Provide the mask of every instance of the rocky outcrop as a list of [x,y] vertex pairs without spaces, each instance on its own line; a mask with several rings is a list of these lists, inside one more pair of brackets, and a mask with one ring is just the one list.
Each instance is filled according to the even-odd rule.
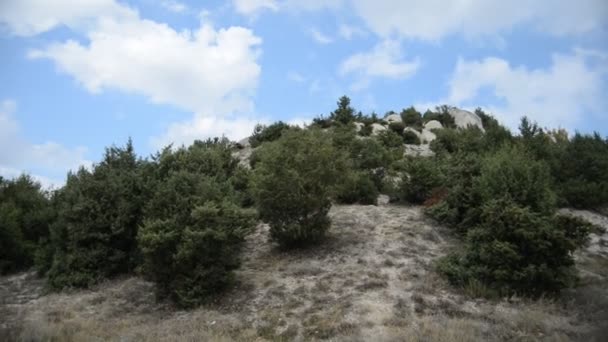
[[428,144],[436,139],[436,135],[432,132],[426,128],[422,130],[422,131],[420,134],[420,139],[422,144]]
[[360,122],[356,122],[354,123],[356,131],[357,132],[361,131],[361,129],[366,125]]
[[466,128],[469,126],[475,126],[479,128],[483,131],[484,130],[481,118],[477,115],[471,112],[454,107],[448,108],[448,113],[454,118],[456,126],[459,128]]
[[404,155],[407,156],[413,156],[428,157],[433,156],[436,154],[429,148],[431,147],[427,144],[421,145],[414,145],[406,144],[405,146],[405,150]]
[[429,130],[429,131],[435,129],[442,129],[443,127],[443,126],[439,121],[435,120],[430,120],[424,125],[424,129]]
[[402,119],[400,115],[396,114],[389,114],[384,120],[388,122],[389,124],[395,122],[402,122]]
[[407,128],[404,128],[403,133],[410,132],[414,133],[420,140],[421,138],[421,133],[413,128],[409,127],[405,127]]
[[387,128],[387,127],[377,123],[374,123],[371,125],[372,129],[372,135],[376,135],[388,129]]

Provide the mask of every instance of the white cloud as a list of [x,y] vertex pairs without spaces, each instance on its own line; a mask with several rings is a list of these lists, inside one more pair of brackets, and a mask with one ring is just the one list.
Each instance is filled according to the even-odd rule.
[[23,36],[31,36],[48,31],[62,24],[73,29],[87,29],[94,18],[130,18],[138,15],[135,11],[126,6],[117,3],[113,0],[81,0],[76,3],[72,0],[1,0],[0,5],[0,24],[7,27],[12,34]]
[[[30,173],[45,186],[53,185],[57,186],[62,184],[68,170],[76,170],[80,165],[88,166],[92,163],[85,159],[86,147],[68,148],[52,141],[48,141],[40,144],[30,142],[23,138],[19,125],[14,116],[17,108],[16,103],[11,100],[5,100],[0,103],[0,175],[11,178],[23,173]],[[39,174],[44,172],[45,176]]]
[[352,55],[342,62],[339,69],[339,73],[343,76],[353,74],[358,78],[357,82],[352,86],[353,90],[360,90],[368,86],[372,78],[378,77],[394,79],[405,79],[412,76],[420,68],[420,61],[417,59],[409,61],[404,61],[400,43],[392,40],[385,40],[376,45],[372,51],[359,53]]
[[182,13],[188,9],[188,8],[185,4],[175,0],[164,0],[162,1],[161,2],[161,6],[166,9],[172,12],[177,13]]
[[367,35],[367,33],[363,30],[357,27],[344,24],[343,24],[339,26],[338,31],[338,35],[343,38],[347,40],[350,40],[357,37],[363,37]]
[[[11,1],[12,14],[24,14],[27,25],[15,26],[12,21],[8,24],[13,32],[27,32],[33,34],[64,24],[68,25],[76,20],[84,24],[77,27],[85,36],[83,41],[54,42],[41,49],[30,51],[28,57],[35,59],[50,59],[56,64],[59,70],[71,76],[91,93],[99,93],[110,89],[144,96],[152,102],[172,105],[193,113],[193,119],[168,125],[167,132],[153,140],[159,146],[170,142],[181,143],[223,134],[231,138],[249,135],[256,121],[247,117],[253,110],[252,100],[261,70],[258,63],[260,39],[251,30],[241,27],[215,28],[204,21],[197,29],[177,31],[166,24],[141,18],[137,12],[115,1],[89,0],[71,4],[71,9],[61,9],[76,15],[63,14],[55,19],[55,4],[36,0],[23,0],[23,4]],[[64,160],[69,154],[54,142],[29,146],[27,156],[52,155]],[[46,167],[72,164],[42,160]],[[32,18],[53,24],[35,26]],[[102,11],[99,17],[96,12],[102,4],[111,9]],[[33,5],[38,6],[30,11],[37,15],[31,15],[28,10]],[[20,27],[34,27],[26,30]]]
[[[520,66],[513,66],[503,59],[491,57],[478,61],[459,60],[449,83],[449,93],[446,99],[440,102],[462,106],[473,105],[481,105],[495,114],[511,128],[517,127],[520,117],[526,115],[537,121],[542,125],[550,127],[562,127],[571,128],[592,114],[600,114],[608,105],[605,99],[605,78],[607,70],[599,66],[594,67],[588,55],[576,51],[570,55],[554,55],[551,66],[546,69],[530,69]],[[482,99],[481,90],[489,90],[497,100]]]
[[604,0],[559,1],[549,0],[540,0],[536,1],[520,0],[505,1],[501,0],[479,0],[457,1],[431,0],[422,1],[412,0],[351,0],[356,12],[366,23],[369,28],[379,35],[385,37],[396,34],[402,37],[426,40],[436,40],[452,34],[461,34],[471,37],[496,34],[513,29],[516,25],[529,24],[541,31],[556,35],[585,33],[605,25],[608,18],[608,3]]
[[174,144],[174,146],[187,145],[191,143],[195,140],[203,140],[207,138],[219,137],[224,136],[234,141],[237,141],[246,137],[250,136],[254,128],[257,123],[266,123],[269,121],[265,118],[245,117],[213,117],[201,115],[195,115],[193,119],[181,122],[171,124],[163,135],[155,137],[151,140],[152,145],[157,148],[161,148],[170,144]]
[[279,10],[279,6],[276,0],[233,0],[233,5],[236,11],[241,14],[247,16],[256,16],[261,12],[265,10],[269,10],[275,12]]
[[128,20],[104,19],[88,34],[89,43],[84,45],[73,40],[52,44],[43,49],[29,52],[30,58],[47,58],[53,60],[62,71],[72,76],[90,92],[97,93],[105,89],[116,89],[145,96],[155,103],[171,104],[188,111],[209,113],[228,112],[250,109],[252,105],[250,99],[260,73],[260,67],[256,62],[258,55],[257,47],[262,41],[249,30],[238,27],[216,30],[209,25],[202,24],[200,28],[194,31],[186,30],[179,32],[166,25],[135,17]]
[[313,28],[309,30],[309,32],[312,37],[317,43],[325,45],[333,42],[332,38],[324,34],[317,29]]

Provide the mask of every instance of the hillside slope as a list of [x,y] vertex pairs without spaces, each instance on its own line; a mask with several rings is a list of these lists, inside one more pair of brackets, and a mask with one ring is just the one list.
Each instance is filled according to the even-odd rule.
[[[40,281],[30,274],[0,278],[0,303],[1,339],[80,341],[102,340],[123,341],[267,341],[315,340],[354,341],[464,341],[534,340],[563,341],[573,340],[598,341],[608,321],[608,236],[593,236],[591,245],[576,258],[583,277],[582,287],[566,292],[562,299],[532,301],[516,298],[493,300],[474,299],[446,284],[433,270],[433,261],[458,244],[450,232],[424,217],[422,207],[387,205],[381,206],[335,205],[330,213],[333,222],[329,239],[319,247],[286,254],[267,242],[267,227],[262,225],[248,238],[242,267],[237,273],[238,285],[215,302],[193,311],[178,311],[167,304],[155,302],[152,284],[134,277],[112,280],[91,290],[44,295]],[[608,227],[608,218],[587,212],[569,211],[576,215],[582,215]]]

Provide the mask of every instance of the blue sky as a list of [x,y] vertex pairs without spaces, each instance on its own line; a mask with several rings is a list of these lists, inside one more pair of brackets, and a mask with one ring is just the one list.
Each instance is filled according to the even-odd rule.
[[2,0],[0,10],[0,175],[11,177],[23,172],[31,173],[45,185],[62,185],[67,171],[99,160],[105,146],[123,143],[132,136],[138,153],[147,156],[170,142],[180,144],[223,134],[235,140],[249,135],[255,124],[281,120],[298,124],[334,109],[338,96],[350,95],[354,106],[365,113],[398,110],[414,104],[420,112],[439,104],[455,105],[465,109],[484,108],[513,129],[521,116],[527,115],[545,126],[608,134],[608,3],[604,0],[511,0],[427,1],[389,0],[246,0],[220,1],[130,0]]

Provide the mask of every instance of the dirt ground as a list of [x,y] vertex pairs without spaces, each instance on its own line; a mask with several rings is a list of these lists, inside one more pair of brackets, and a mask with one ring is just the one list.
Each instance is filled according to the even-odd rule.
[[[45,294],[42,280],[29,273],[0,278],[0,340],[41,341],[300,341],[317,340],[350,341],[604,341],[608,333],[608,234],[594,235],[589,246],[575,256],[581,276],[581,286],[565,292],[559,299],[528,300],[519,298],[481,299],[469,296],[478,289],[455,290],[434,272],[434,261],[459,243],[447,229],[439,226],[424,216],[421,207],[389,205],[373,206],[335,205],[330,212],[333,223],[329,239],[319,246],[294,252],[283,252],[268,242],[268,228],[262,224],[248,239],[241,268],[237,273],[238,283],[213,303],[192,311],[179,311],[167,303],[157,303],[154,298],[153,285],[136,277],[130,277],[109,281],[90,290]],[[581,216],[608,229],[608,218],[591,212],[567,210],[563,213]]]

